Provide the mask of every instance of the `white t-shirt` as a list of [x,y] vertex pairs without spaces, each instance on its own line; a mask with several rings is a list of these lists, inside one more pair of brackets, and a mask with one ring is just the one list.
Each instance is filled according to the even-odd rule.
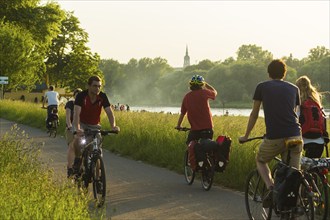
[[58,105],[59,103],[59,96],[58,92],[54,91],[47,91],[45,94],[45,99],[48,100],[48,105]]

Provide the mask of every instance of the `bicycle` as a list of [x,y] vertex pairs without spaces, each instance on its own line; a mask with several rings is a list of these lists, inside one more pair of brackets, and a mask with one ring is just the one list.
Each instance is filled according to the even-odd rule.
[[[113,134],[118,134],[118,131],[94,130],[90,130],[88,129],[84,131],[85,137],[81,139],[83,147],[82,150],[82,162],[80,165],[79,172],[75,174],[75,180],[78,184],[78,188],[81,188],[81,184],[87,192],[88,190],[89,183],[92,183],[93,194],[97,207],[102,207],[105,201],[106,191],[106,177],[102,154],[102,137],[106,135]],[[88,138],[93,138],[89,142]]]
[[[58,114],[57,113],[58,111],[56,107],[52,107],[50,111],[50,115],[48,117],[47,115],[46,124],[47,132],[49,135],[49,137],[51,137],[55,138],[57,134],[57,131],[59,124]],[[47,109],[47,108],[42,107],[42,108]]]
[[314,210],[315,219],[320,219],[325,220],[328,218],[329,204],[329,196],[328,192],[329,184],[327,178],[328,169],[330,169],[330,158],[315,158],[301,157],[301,166],[305,176],[308,181],[312,187],[314,192],[317,192],[314,200],[315,212]]
[[329,194],[328,189],[330,186],[327,179],[328,171],[330,168],[330,161],[328,149],[327,144],[329,141],[328,136],[323,136],[325,141],[324,146],[326,150],[326,158],[312,158],[302,157],[301,162],[302,169],[310,179],[311,185],[313,186],[313,190],[317,192],[319,196],[315,200],[315,219],[319,219],[326,220],[329,216]]
[[[203,189],[207,191],[211,189],[213,182],[215,170],[215,161],[214,152],[212,151],[207,151],[203,161],[202,162],[202,166],[198,165],[196,169],[195,170],[192,168],[192,164],[190,164],[189,159],[189,152],[188,148],[187,148],[184,155],[184,171],[185,179],[188,184],[188,185],[192,185],[194,181],[196,174],[197,173],[201,173],[201,182]],[[184,131],[185,132],[190,131],[190,128],[189,128],[184,127],[176,130],[180,131]]]
[[[263,208],[263,201],[268,191],[266,186],[261,177],[257,169],[255,169],[248,174],[245,187],[245,201],[246,209],[249,219],[268,219],[268,220],[272,218],[273,210],[275,215],[281,219],[307,219],[314,220],[314,201],[315,193],[303,172],[302,171],[298,181],[299,187],[298,196],[297,200],[297,204],[293,207],[279,207],[276,201],[272,201],[272,202],[269,208]],[[278,182],[278,177],[277,173],[281,168],[285,167],[289,169],[294,169],[289,166],[290,156],[290,149],[298,144],[297,140],[289,140],[286,144],[288,148],[289,152],[287,158],[287,163],[283,162],[280,158],[276,157],[273,159],[277,162],[271,173],[275,181],[275,185],[274,188],[276,188],[276,182]],[[243,143],[250,141],[264,138],[264,136],[260,137],[251,138]]]

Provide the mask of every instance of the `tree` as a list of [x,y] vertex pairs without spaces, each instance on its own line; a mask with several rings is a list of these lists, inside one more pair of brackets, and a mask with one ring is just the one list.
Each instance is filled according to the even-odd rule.
[[4,24],[13,25],[19,28],[22,33],[26,34],[30,45],[32,44],[32,48],[27,54],[22,50],[21,56],[25,56],[25,60],[31,60],[28,62],[33,63],[34,68],[26,68],[24,72],[25,74],[22,78],[23,80],[12,78],[12,80],[19,80],[14,84],[21,83],[21,86],[26,86],[30,87],[31,82],[28,80],[24,80],[25,76],[34,75],[35,82],[40,81],[40,76],[44,75],[45,67],[44,62],[46,54],[52,39],[56,36],[59,31],[60,24],[64,14],[62,10],[60,10],[59,5],[55,3],[48,3],[44,6],[39,6],[39,0],[15,0],[11,1],[1,0],[0,15]]
[[79,20],[74,16],[72,12],[66,12],[65,17],[61,22],[60,33],[53,40],[46,60],[47,72],[47,77],[50,81],[58,86],[73,89],[77,87],[85,86],[87,77],[96,74],[103,78],[103,75],[98,68],[100,60],[99,55],[91,53],[90,49],[85,45],[88,41],[88,35],[80,26]]
[[36,80],[35,73],[38,69],[37,66],[38,60],[35,56],[34,49],[34,42],[30,33],[25,29],[13,24],[1,22],[0,20],[0,76],[9,76],[9,83],[6,89],[15,89],[19,88],[23,85],[28,88],[32,88],[37,79]]
[[94,75],[98,75],[104,83],[104,76],[102,72],[99,68],[100,58],[97,54],[92,54],[88,48],[83,43],[76,45],[72,51],[68,54],[67,59],[68,61],[62,72],[66,74],[62,76],[66,78],[56,82],[62,82],[61,85],[63,87],[65,86],[73,90],[78,87],[83,88],[86,86],[89,77]]
[[101,60],[99,66],[100,70],[103,72],[105,79],[106,87],[105,87],[107,91],[116,96],[120,94],[124,93],[125,90],[123,90],[125,84],[123,83],[127,80],[126,76],[123,71],[123,66],[125,66],[121,64],[117,61],[112,59],[107,59],[109,60]]
[[256,46],[257,45],[253,45],[249,44],[251,45],[243,45],[240,47],[239,48],[237,52],[237,61],[252,61],[256,62],[269,63],[273,58],[273,57],[272,53],[266,50],[262,50],[262,47]]
[[330,50],[323,46],[318,46],[315,48],[310,49],[308,57],[308,60],[313,62],[314,61],[320,60],[326,57],[329,57],[330,55]]

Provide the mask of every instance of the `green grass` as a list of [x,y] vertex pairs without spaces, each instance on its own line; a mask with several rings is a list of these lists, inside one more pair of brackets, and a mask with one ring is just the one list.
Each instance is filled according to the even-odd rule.
[[74,185],[67,183],[62,183],[54,181],[54,172],[46,166],[40,162],[39,156],[40,152],[40,146],[36,146],[31,140],[27,138],[26,134],[14,127],[0,140],[0,205],[1,209],[0,214],[0,219],[89,219],[90,215],[88,209],[88,201],[86,197],[77,193],[78,191]]
[[[115,112],[117,124],[121,128],[121,132],[117,135],[106,137],[104,141],[104,147],[112,151],[131,158],[173,170],[179,173],[183,173],[183,157],[186,146],[185,144],[186,136],[185,132],[178,132],[175,128],[179,115],[175,114],[170,114],[143,112]],[[224,186],[239,190],[243,190],[247,174],[255,167],[255,153],[259,143],[256,141],[247,143],[243,145],[238,143],[238,137],[244,134],[249,117],[237,116],[220,117],[216,116],[213,119],[215,124],[214,133],[214,137],[221,135],[229,135],[232,139],[232,147],[230,155],[230,161],[225,172],[220,174],[216,174],[216,182]],[[45,129],[45,121],[46,111],[40,108],[40,105],[17,101],[0,100],[0,117],[4,118],[43,129]],[[252,132],[251,136],[259,136],[265,133],[264,118],[259,118]],[[64,134],[65,116],[64,108],[60,107],[59,111],[60,121],[60,133]],[[109,129],[109,123],[104,113],[100,119],[104,129]],[[182,126],[189,126],[186,118]]]

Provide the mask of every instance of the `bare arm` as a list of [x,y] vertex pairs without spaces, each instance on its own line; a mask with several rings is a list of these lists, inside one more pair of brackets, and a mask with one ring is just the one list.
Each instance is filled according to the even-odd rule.
[[80,120],[81,106],[75,105],[74,106],[74,111],[73,122],[74,128],[76,131],[80,130]]
[[176,128],[181,128],[181,125],[184,118],[185,114],[183,114],[181,113],[178,120]]
[[71,116],[71,109],[70,108],[66,108],[66,122],[67,128],[71,128],[72,127]]
[[110,125],[112,129],[112,130],[116,130],[116,126],[115,117],[112,110],[110,106],[108,107],[107,107],[104,109],[107,115]]
[[261,101],[259,101],[255,100],[253,104],[253,108],[251,113],[249,119],[245,134],[244,136],[239,138],[240,141],[244,141],[244,140],[248,139],[249,136],[253,128],[254,127],[259,115],[260,105],[261,107]]
[[214,92],[215,92],[215,96],[217,96],[217,92],[216,89],[207,83],[205,81],[205,88]]

